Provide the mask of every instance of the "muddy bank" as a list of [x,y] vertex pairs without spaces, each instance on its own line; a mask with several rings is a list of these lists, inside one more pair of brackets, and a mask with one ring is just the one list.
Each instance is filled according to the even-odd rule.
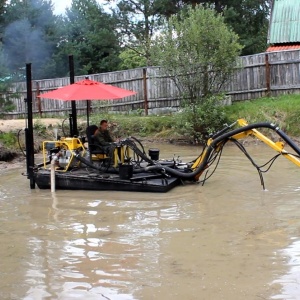
[[18,155],[17,151],[4,147],[4,145],[0,143],[0,161],[9,162],[16,158]]
[[24,164],[25,160],[25,157],[23,153],[18,149],[14,149],[6,147],[0,141],[0,170],[11,169],[20,167]]
[[6,170],[19,168],[23,168],[25,163],[25,157],[20,155],[17,155],[15,158],[9,161],[1,161],[0,159],[0,171]]

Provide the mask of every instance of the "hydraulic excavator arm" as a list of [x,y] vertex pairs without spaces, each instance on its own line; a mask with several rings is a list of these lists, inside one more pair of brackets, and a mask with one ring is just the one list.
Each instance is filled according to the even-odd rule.
[[[222,150],[225,144],[230,141],[234,142],[239,148],[248,158],[257,170],[260,176],[262,185],[264,188],[264,184],[262,174],[269,170],[276,158],[281,155],[283,156],[298,166],[300,166],[300,147],[277,126],[271,123],[265,122],[249,124],[243,119],[239,119],[234,123],[230,125],[226,125],[223,129],[211,136],[200,156],[193,161],[191,165],[188,163],[186,169],[182,170],[159,164],[160,163],[149,166],[144,169],[147,172],[160,172],[188,181],[198,181],[202,173],[207,169],[214,164],[214,168],[210,173],[206,172],[202,182],[203,183],[213,174],[217,167],[222,154]],[[250,136],[254,136],[279,153],[276,155],[264,165],[260,166],[256,164],[244,147],[238,140]],[[291,149],[294,154],[284,150],[284,143],[280,142],[274,142],[256,129],[264,128],[274,131]],[[234,128],[238,123],[239,127]],[[266,167],[266,170],[261,168]]]
[[[285,144],[284,143],[279,141],[275,142],[270,139],[256,129],[251,129],[235,135],[231,137],[236,140],[244,138],[248,136],[253,136],[257,138],[286,158],[295,164],[300,167],[300,159],[296,156],[292,154],[291,154],[284,149]],[[237,122],[241,127],[246,126],[249,124],[243,119],[239,119]]]
[[[207,146],[204,150],[202,154],[196,159],[191,168],[194,172],[205,160],[210,147],[213,147],[216,152],[223,146],[225,140],[237,140],[252,136],[257,138],[273,149],[284,157],[292,162],[296,165],[300,167],[300,163],[299,154],[300,150],[279,128],[274,125],[270,124],[270,127],[266,127],[276,131],[280,133],[279,134],[295,151],[296,149],[297,154],[292,154],[284,149],[285,144],[282,142],[275,142],[263,134],[255,128],[248,128],[250,127],[246,120],[242,119],[238,119],[235,123],[227,127],[211,137],[207,142]],[[237,124],[241,127],[240,130],[233,130],[231,135],[225,131],[227,131],[236,124]],[[207,167],[194,177],[197,181],[202,173]],[[245,127],[244,132],[241,128]],[[235,131],[239,131],[238,133],[234,134]]]

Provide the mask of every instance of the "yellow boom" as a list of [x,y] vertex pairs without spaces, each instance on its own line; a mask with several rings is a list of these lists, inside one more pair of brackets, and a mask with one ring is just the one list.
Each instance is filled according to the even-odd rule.
[[[270,139],[257,130],[256,129],[253,129],[249,130],[233,136],[232,138],[235,139],[239,139],[244,138],[250,135],[257,137],[257,138],[276,151],[280,154],[281,154],[286,158],[295,164],[300,167],[300,159],[284,150],[284,143],[282,142],[274,142]],[[239,119],[237,122],[241,127],[246,126],[248,125],[247,121],[243,119]]]
[[[275,142],[270,139],[256,129],[249,129],[237,134],[232,136],[231,139],[235,139],[236,140],[248,137],[249,136],[253,136],[257,138],[276,151],[295,164],[300,167],[300,159],[294,155],[289,153],[285,150],[284,149],[284,143],[282,142]],[[206,148],[202,154],[203,155],[199,156],[192,166],[192,170],[195,170],[202,162],[205,156],[206,156],[207,148]],[[244,127],[248,125],[247,121],[243,119],[238,119],[237,122],[241,127]],[[210,138],[207,143],[207,147],[208,146],[215,140],[212,138]],[[200,178],[201,172],[197,177],[196,179]],[[218,146],[217,144],[216,149]]]

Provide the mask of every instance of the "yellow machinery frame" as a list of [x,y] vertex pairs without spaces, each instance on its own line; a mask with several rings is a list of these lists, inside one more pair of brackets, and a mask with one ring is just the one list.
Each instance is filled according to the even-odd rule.
[[[66,172],[69,168],[75,156],[73,151],[75,150],[82,149],[82,154],[84,155],[86,151],[84,146],[79,138],[62,138],[58,141],[44,141],[42,145],[43,155],[44,168],[46,168],[47,162],[47,150],[48,152],[47,145],[50,144],[52,148],[58,147],[63,149],[68,150],[71,152],[71,156],[69,162],[65,168],[61,170],[57,168],[57,171]],[[77,166],[79,166],[81,161],[77,161]]]
[[[86,150],[83,144],[79,138],[62,138],[58,141],[45,141],[42,143],[43,157],[43,163],[45,170],[47,163],[47,153],[49,149],[48,145],[50,144],[52,149],[56,147],[71,151],[71,156],[69,162],[64,169],[57,168],[56,171],[64,172],[68,171],[73,161],[75,155],[74,151],[82,148],[82,155],[86,154]],[[113,155],[114,167],[118,167],[118,163],[124,163],[125,159],[125,153],[127,153],[127,156],[130,156],[130,148],[125,145],[121,145],[116,147]],[[105,154],[98,154],[96,155],[92,155],[92,160],[95,161],[106,159],[109,157]],[[80,166],[80,161],[76,162],[76,166]]]
[[[112,166],[117,167],[118,165],[118,163],[124,163],[125,161],[125,153],[129,154],[126,156],[130,156],[130,148],[126,145],[119,145],[121,146],[117,146],[114,150],[113,157],[114,165]],[[109,158],[106,154],[93,154],[92,156],[92,160],[95,161],[101,160]]]
[[[251,129],[232,136],[232,139],[236,139],[236,140],[248,137],[249,136],[253,136],[257,138],[286,158],[295,164],[300,167],[300,159],[284,150],[284,143],[282,142],[275,142],[270,139],[256,129]],[[202,162],[205,156],[207,150],[204,150],[203,154],[196,160],[192,166],[192,170],[195,170]],[[247,126],[248,124],[246,120],[244,119],[238,119],[237,122],[241,127]],[[209,139],[207,143],[207,147],[208,146],[213,142],[213,139]],[[195,179],[199,179],[201,173],[197,175]]]
[[[239,139],[244,138],[250,135],[257,137],[257,138],[276,151],[280,154],[282,154],[285,158],[289,160],[295,164],[300,167],[300,159],[284,150],[284,143],[282,142],[274,142],[270,139],[257,130],[255,129],[251,129],[253,130],[246,131],[239,134],[233,136],[232,138],[235,139]],[[248,125],[247,121],[243,119],[238,119],[238,123],[241,127],[246,126]]]

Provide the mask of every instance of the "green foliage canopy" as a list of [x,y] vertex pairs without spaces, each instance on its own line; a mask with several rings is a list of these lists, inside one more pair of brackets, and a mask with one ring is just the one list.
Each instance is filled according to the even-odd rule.
[[[178,15],[171,16],[157,38],[152,49],[153,60],[160,66],[162,74],[172,79],[176,85],[185,105],[185,118],[195,138],[205,139],[208,133],[217,129],[222,121],[222,110],[215,96],[219,94],[223,86],[233,73],[237,63],[237,58],[242,47],[238,42],[238,36],[225,25],[224,18],[213,9],[202,5],[199,5],[194,8],[190,6]],[[209,123],[205,122],[205,115],[210,116],[214,111],[214,116]]]
[[68,9],[64,21],[65,25],[64,38],[61,43],[60,47],[63,54],[72,53],[75,55],[76,67],[76,74],[91,74],[116,70],[119,63],[119,46],[118,37],[116,31],[116,23],[112,16],[102,10],[103,9],[96,0],[73,0],[70,9]]
[[118,0],[116,1],[108,0],[106,1],[116,3],[116,8],[114,8],[114,16],[118,23],[120,34],[120,41],[122,45],[136,52],[140,56],[145,57],[147,65],[152,65],[150,50],[152,41],[157,31],[161,26],[163,18],[159,11],[160,4],[161,0]]
[[59,77],[68,75],[68,54],[75,55],[76,74],[87,74],[110,71],[139,66],[154,65],[151,54],[152,42],[160,31],[166,19],[170,19],[177,14],[181,15],[188,10],[188,5],[194,9],[199,4],[209,5],[218,12],[223,14],[225,23],[239,36],[239,42],[243,45],[242,54],[246,55],[264,51],[266,47],[267,30],[270,12],[271,0],[137,0],[106,0],[111,13],[95,0],[73,0],[69,9],[61,17],[53,14],[53,2],[49,0],[0,0],[0,39],[4,54],[3,59],[0,63],[8,68],[11,77],[18,81],[24,79],[24,66],[26,62],[32,62],[34,79]]
[[272,0],[179,0],[175,1],[171,0],[160,0],[159,13],[167,18],[185,9],[187,4],[195,8],[197,4],[202,4],[209,5],[219,13],[224,14],[225,23],[231,27],[235,33],[239,34],[239,41],[243,46],[242,55],[247,55],[264,52],[267,46],[267,34]]
[[224,18],[214,10],[200,5],[194,9],[190,6],[187,11],[183,11],[177,16],[171,16],[169,20],[156,39],[152,52],[153,61],[158,65],[162,67],[162,72],[174,80],[182,96],[192,102],[194,102],[219,92],[222,87],[232,74],[236,65],[236,61],[242,47],[238,42],[238,37],[233,31],[228,28],[224,22]]
[[135,51],[131,49],[126,48],[120,53],[119,57],[121,61],[119,65],[119,69],[125,70],[130,69],[141,67],[143,67],[147,65],[147,62],[145,56],[142,55]]

